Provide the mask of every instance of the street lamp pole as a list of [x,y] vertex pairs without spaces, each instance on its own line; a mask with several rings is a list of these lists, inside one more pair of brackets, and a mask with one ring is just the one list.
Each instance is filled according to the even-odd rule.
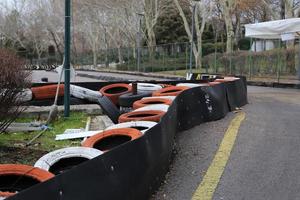
[[65,49],[64,47],[65,55],[64,70],[65,74],[64,91],[64,117],[66,118],[70,116],[70,53],[71,33],[71,0],[65,0]]

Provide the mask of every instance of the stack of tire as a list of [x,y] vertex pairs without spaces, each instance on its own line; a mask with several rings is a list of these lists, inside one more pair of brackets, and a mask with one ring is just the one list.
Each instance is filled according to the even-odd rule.
[[[152,98],[144,98],[140,100],[135,101],[132,106],[133,110],[130,112],[123,114],[119,117],[119,123],[122,123],[136,121],[146,121],[159,122],[160,120],[165,114],[168,110],[169,107],[172,103],[172,99],[168,97],[170,96],[174,96],[173,97],[178,95],[183,91],[189,88],[188,87],[168,86],[164,88],[163,89],[160,85],[161,89],[157,88],[159,90],[153,90],[152,93]],[[164,97],[166,96],[169,98],[161,98]]]
[[50,179],[55,176],[53,174],[45,170],[35,167],[26,165],[8,164],[4,164],[0,165],[0,199],[4,199],[13,195],[18,192],[19,192],[39,183],[46,181]]
[[[95,100],[103,95],[108,97],[115,105],[125,108],[130,108],[129,112],[121,115],[119,118],[119,123],[108,128],[92,136],[84,141],[81,147],[73,147],[56,150],[45,155],[38,160],[33,167],[21,165],[0,165],[0,199],[8,197],[37,183],[45,181],[72,168],[81,163],[99,156],[106,152],[111,150],[117,146],[124,145],[128,142],[139,138],[158,123],[165,114],[175,98],[181,93],[190,88],[199,87],[208,87],[236,80],[240,78],[232,77],[226,77],[223,79],[217,79],[212,82],[196,84],[194,83],[181,83],[174,86],[168,85],[138,84],[138,91],[136,95],[131,94],[132,86],[128,84],[113,84],[102,88],[99,93],[88,91],[93,95],[87,95]],[[48,93],[45,93],[42,88],[32,90],[33,98],[42,99],[52,97],[56,90],[53,86],[42,86],[47,88]],[[9,187],[18,179],[25,177],[26,183],[21,183],[13,187]],[[59,95],[63,95],[63,86],[60,86],[62,91]],[[77,92],[80,88],[73,87]],[[78,98],[87,98],[79,95]]]
[[[51,85],[33,87],[20,94],[20,99],[22,99],[29,103],[31,105],[39,106],[43,106],[52,105],[55,97],[56,96],[57,84],[53,84]],[[71,105],[75,105],[91,103],[97,103],[99,99],[103,96],[102,95],[99,91],[94,91],[89,89],[74,85],[70,85],[70,93],[71,97],[70,101]],[[60,83],[59,88],[58,99],[58,103],[59,105],[63,104],[64,89],[64,85]]]

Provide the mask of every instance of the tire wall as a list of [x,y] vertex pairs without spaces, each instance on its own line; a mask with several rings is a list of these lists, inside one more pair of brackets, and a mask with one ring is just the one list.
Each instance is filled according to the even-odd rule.
[[198,87],[187,90],[181,93],[174,101],[167,112],[158,124],[149,130],[141,137],[135,140],[120,146],[92,160],[86,162],[46,182],[42,183],[7,199],[16,200],[21,200],[42,199],[46,200],[61,199],[69,200],[86,199],[90,200],[107,199],[120,199],[137,200],[149,198],[154,191],[159,187],[165,176],[168,170],[171,159],[175,134],[180,131],[189,129],[204,122],[212,121],[223,118],[229,110],[235,107],[240,107],[247,104],[247,98],[246,81],[244,78],[229,84],[227,83],[209,87]]

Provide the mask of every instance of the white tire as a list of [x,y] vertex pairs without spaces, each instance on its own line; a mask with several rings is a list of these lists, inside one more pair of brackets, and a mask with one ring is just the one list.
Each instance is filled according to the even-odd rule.
[[[137,86],[138,91],[145,92],[151,92],[156,91],[162,89],[162,86],[161,85],[146,83],[138,83]],[[130,84],[131,86],[133,85],[131,84]]]
[[241,78],[235,77],[224,77],[224,80],[232,81],[239,80]]
[[133,122],[127,122],[114,125],[107,128],[106,130],[109,130],[121,128],[133,128],[137,127],[141,128],[141,127],[146,129],[140,130],[143,134],[148,130],[150,129],[157,124],[156,122],[146,121],[135,121]]
[[63,159],[69,158],[73,158],[77,157],[81,158],[92,159],[102,154],[103,154],[103,152],[97,149],[84,147],[68,147],[70,148],[65,148],[50,152],[42,157],[35,163],[34,167],[36,167],[49,171],[50,167],[52,166],[56,163]]
[[207,84],[203,84],[202,82],[202,84],[188,83],[180,83],[175,86],[183,86],[191,88],[199,87],[206,86],[210,86]]
[[176,96],[160,96],[158,97],[146,97],[142,98],[143,100],[146,99],[161,98],[162,99],[170,99],[171,101],[175,100]]
[[74,85],[70,85],[70,93],[73,97],[85,100],[89,100],[88,101],[97,103],[98,101],[102,96],[102,94],[98,91],[94,91],[89,89]]
[[156,104],[152,105],[148,105],[137,109],[132,112],[138,111],[142,111],[157,110],[167,112],[169,108],[169,105],[161,104]]

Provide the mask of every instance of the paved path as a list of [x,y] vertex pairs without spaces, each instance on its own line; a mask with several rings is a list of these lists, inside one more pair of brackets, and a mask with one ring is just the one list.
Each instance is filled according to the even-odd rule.
[[77,70],[75,71],[79,74],[82,74],[96,76],[113,77],[117,79],[124,80],[133,80],[148,81],[155,80],[159,81],[168,80],[168,79],[159,78],[155,77],[151,77],[149,74],[149,77],[145,76],[136,75],[126,74],[119,73],[105,72],[89,71],[85,71]]
[[[51,71],[37,70],[33,70],[32,73],[31,78],[33,83],[42,83],[41,78],[45,78],[44,77],[48,78],[48,82],[58,82],[59,77],[58,73]],[[73,79],[70,81],[75,82],[93,82],[100,81],[102,80],[92,79],[93,78],[79,77],[78,76]]]
[[[217,187],[213,191],[213,199],[216,200],[273,200],[300,199],[300,105],[300,90],[267,88],[257,87],[249,87],[249,104],[242,109],[245,114],[245,119],[239,128],[237,137],[226,166],[222,175],[218,181]],[[220,143],[225,140],[224,135],[231,121],[238,114],[230,113],[227,117],[219,121],[203,124],[188,131],[179,133],[176,139],[176,155],[164,185],[160,189],[151,199],[165,199],[180,200],[191,199],[198,187],[202,185],[203,177],[207,175],[207,170],[214,164],[216,152],[220,152]]]
[[[71,82],[87,82],[108,81],[122,81],[135,80],[146,81],[155,80],[159,81],[168,80],[166,79],[159,78],[148,76],[150,77],[136,75],[124,74],[115,73],[103,72],[86,71],[76,70],[77,76],[73,79],[71,79]],[[58,78],[58,73],[51,71],[37,70],[33,70],[31,78],[32,78],[32,82],[37,83],[43,82],[40,79],[45,77],[48,78],[48,82],[57,82],[59,77]]]

